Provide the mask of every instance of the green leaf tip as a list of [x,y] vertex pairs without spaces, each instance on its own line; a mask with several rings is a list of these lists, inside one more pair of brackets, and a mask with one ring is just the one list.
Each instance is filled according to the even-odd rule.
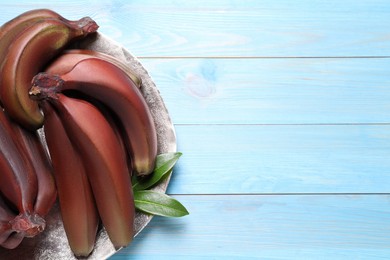
[[139,178],[133,178],[133,191],[137,191],[149,189],[158,183],[170,174],[172,169],[178,160],[182,156],[182,152],[172,152],[168,153],[164,153],[157,156],[155,169],[151,175],[144,178],[145,179]]
[[134,197],[135,205],[136,209],[149,214],[162,216],[167,217],[182,217],[190,214],[188,211],[180,202],[164,193],[161,193],[149,190],[145,190],[139,191],[134,192]]

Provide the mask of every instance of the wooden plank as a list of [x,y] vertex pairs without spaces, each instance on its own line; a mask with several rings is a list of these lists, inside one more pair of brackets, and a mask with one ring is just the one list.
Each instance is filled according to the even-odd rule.
[[390,144],[390,125],[234,125],[176,125],[178,148],[184,154],[177,163],[168,192],[175,194],[217,194],[280,193],[384,193],[389,192],[390,174],[390,162],[389,158]]
[[390,59],[350,59],[338,58],[336,59],[157,59],[140,59],[154,79],[167,105],[173,120],[177,124],[248,124],[303,124],[362,123],[390,123],[390,108],[389,104],[390,96],[390,80],[388,76],[390,72]]
[[138,56],[158,57],[207,56],[235,56],[244,57],[263,56],[267,57],[325,56],[390,56],[388,25],[390,21],[390,7],[387,0],[365,0],[357,2],[352,0],[338,1],[317,1],[303,0],[291,2],[287,0],[271,1],[243,1],[239,0],[223,1],[173,1],[124,1],[57,1],[49,4],[30,0],[25,0],[15,3],[2,3],[2,15],[0,21],[2,23],[12,18],[23,10],[46,7],[58,10],[67,17],[72,18],[89,15],[97,20],[101,26],[100,31],[119,42],[131,50]]
[[369,259],[387,259],[390,254],[390,209],[389,196],[368,195],[362,196],[260,196],[254,195],[244,196],[174,196],[189,209],[190,215],[180,219],[169,219],[156,216],[147,227],[139,235],[128,248],[122,250],[109,260],[130,259],[237,259]]

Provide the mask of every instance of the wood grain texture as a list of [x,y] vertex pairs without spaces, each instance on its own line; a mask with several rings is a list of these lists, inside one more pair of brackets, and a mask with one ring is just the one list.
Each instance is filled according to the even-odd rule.
[[171,219],[155,217],[142,233],[135,239],[132,245],[116,254],[109,260],[130,259],[386,259],[390,254],[389,242],[390,197],[370,195],[364,196],[263,196],[251,195],[247,196],[227,195],[223,196],[174,196],[187,206],[191,214],[187,217],[179,219]]
[[71,20],[90,15],[101,25],[99,31],[118,42],[140,59],[155,81],[167,106],[176,128],[179,151],[184,152],[176,167],[167,192],[188,207],[191,215],[178,219],[155,217],[130,246],[114,255],[110,260],[131,259],[388,259],[390,255],[390,163],[388,159],[390,148],[390,48],[389,39],[390,6],[387,0],[336,1],[284,0],[268,1],[244,0],[185,1],[181,0],[88,0],[84,1],[62,0],[53,2],[25,0],[10,2],[0,0],[1,8],[0,24],[27,10],[44,7],[54,9]]
[[251,57],[258,56],[264,57],[341,56],[390,56],[388,25],[390,21],[390,7],[386,0],[366,0],[357,2],[352,0],[340,1],[317,1],[303,0],[291,2],[287,0],[269,1],[243,1],[239,0],[221,1],[177,1],[173,0],[161,1],[102,1],[57,1],[49,3],[42,1],[22,0],[16,4],[2,1],[2,14],[0,22],[6,21],[24,10],[41,7],[48,7],[59,11],[69,18],[90,15],[101,25],[100,31],[124,45],[137,56],[160,57],[182,57],[219,56]]
[[378,59],[373,58],[359,59],[338,58],[334,59],[312,59],[141,59],[159,88],[173,120],[177,124],[322,124],[345,123],[390,123],[389,103],[390,97],[390,77],[390,59]]
[[178,143],[178,148],[183,154],[176,166],[168,192],[175,194],[184,194],[275,193],[384,193],[389,192],[390,170],[389,152],[390,148],[390,125],[249,125],[181,125],[176,127]]

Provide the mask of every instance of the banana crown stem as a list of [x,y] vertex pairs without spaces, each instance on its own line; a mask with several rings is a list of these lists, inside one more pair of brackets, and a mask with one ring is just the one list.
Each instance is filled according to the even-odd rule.
[[32,82],[32,86],[29,91],[29,96],[34,100],[57,99],[57,93],[61,91],[60,90],[64,82],[59,75],[55,75],[43,72],[38,74],[33,78]]
[[23,232],[25,237],[33,237],[44,230],[46,226],[46,223],[44,219],[40,216],[36,214],[25,213],[21,213],[8,223],[12,224],[11,225],[12,229],[18,233]]
[[[84,34],[89,34],[97,31],[99,27],[98,25],[92,18],[88,17],[84,17],[82,18],[76,22],[75,22],[79,28],[83,31]],[[67,22],[71,24],[73,23],[71,22]]]

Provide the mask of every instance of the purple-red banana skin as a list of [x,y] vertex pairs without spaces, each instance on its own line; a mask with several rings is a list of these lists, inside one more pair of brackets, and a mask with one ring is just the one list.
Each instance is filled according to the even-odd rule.
[[[127,151],[127,149],[123,139],[123,134],[124,136],[123,130],[119,124],[115,114],[110,110],[103,104],[95,99],[89,98],[84,95],[78,95],[74,98],[82,99],[87,101],[93,104],[102,114],[111,126],[116,135],[119,142],[122,150],[126,157],[128,165],[128,171],[130,175],[131,175],[133,167],[130,155]],[[66,95],[71,97],[73,97],[70,95]]]
[[132,176],[133,169],[132,160],[130,156],[130,153],[127,152],[127,150],[126,146],[124,142],[123,135],[124,135],[123,130],[118,124],[117,120],[112,112],[113,111],[108,110],[107,107],[102,104],[98,103],[95,102],[94,104],[99,110],[111,126],[117,138],[117,139],[120,144],[122,152],[126,155],[126,159],[128,167],[128,171],[131,176]]
[[0,137],[0,149],[1,163],[4,167],[4,173],[0,174],[0,190],[5,197],[10,201],[15,204],[14,206],[20,211],[25,211],[31,213],[33,210],[34,201],[37,193],[37,180],[31,165],[28,164],[28,158],[20,150],[20,146],[16,143],[17,138],[13,131],[13,127],[9,119],[1,109],[0,111]]
[[[30,91],[30,96],[49,95],[55,92],[62,92],[70,90],[83,92],[86,95],[96,99],[105,105],[115,113],[123,127],[125,133],[124,138],[125,143],[130,153],[135,174],[139,176],[144,176],[150,174],[154,169],[157,152],[157,136],[153,118],[148,106],[139,89],[135,86],[133,81],[121,70],[116,66],[109,62],[95,58],[89,58],[81,61],[75,65],[71,71],[62,75],[57,76],[45,73],[40,73],[34,77]],[[45,95],[45,91],[50,92]]]
[[25,237],[23,233],[12,232],[8,237],[2,244],[1,242],[1,246],[7,249],[14,249],[20,245],[24,238]]
[[31,152],[35,154],[33,165],[35,169],[37,177],[38,183],[38,192],[36,200],[34,206],[34,213],[44,217],[49,213],[53,206],[57,198],[57,191],[53,175],[52,176],[53,171],[51,163],[47,153],[40,140],[38,133],[34,133],[35,136],[33,137],[31,145]]
[[17,247],[22,241],[24,238],[24,234],[23,232],[17,233],[12,229],[12,225],[10,223],[11,220],[15,218],[15,213],[10,210],[1,196],[0,197],[0,247],[2,247],[8,249],[13,249]]
[[2,245],[14,231],[11,226],[10,221],[16,217],[15,213],[11,211],[0,194],[0,245]]
[[28,237],[32,237],[43,231],[45,227],[45,220],[40,216],[34,212],[34,206],[38,191],[38,182],[36,174],[30,160],[25,153],[24,148],[19,142],[18,136],[14,133],[14,129],[12,123],[4,112],[0,109],[0,135],[3,138],[0,138],[0,169],[2,169],[2,174],[0,174],[0,191],[17,212],[17,216],[9,222],[14,230],[22,233]]
[[62,219],[70,247],[73,253],[78,256],[88,256],[93,250],[99,222],[99,218],[96,206],[90,185],[85,170],[84,164],[67,134],[60,118],[48,102],[44,101],[41,106],[45,115],[44,128],[45,136],[52,161],[57,187]]
[[96,31],[98,27],[96,23],[90,17],[80,19],[77,23],[72,24],[56,19],[48,19],[37,22],[26,29],[14,40],[13,44],[9,47],[7,56],[2,68],[0,82],[0,98],[5,110],[17,122],[27,128],[32,129],[37,129],[43,125],[43,116],[39,109],[37,103],[29,98],[28,91],[31,85],[31,81],[34,75],[43,70],[44,66],[53,58],[61,52],[68,44],[74,40]]
[[134,235],[134,225],[135,209],[130,176],[127,169],[126,158],[122,151],[119,143],[114,132],[109,124],[97,108],[90,103],[86,101],[67,97],[62,94],[58,94],[56,98],[48,99],[58,112],[68,135],[80,152],[81,157],[85,164],[87,173],[93,192],[102,222],[114,247],[118,248],[127,246],[132,240]]
[[8,49],[18,35],[24,30],[35,23],[47,19],[58,19],[66,22],[73,23],[73,22],[66,19],[56,12],[52,10],[48,9],[33,9],[20,14],[2,25],[0,28],[0,68],[1,68],[6,56],[8,52]]
[[57,196],[57,192],[53,175],[52,174],[52,168],[51,164],[50,159],[40,139],[39,135],[37,131],[31,131],[26,129],[15,123],[12,124],[14,132],[17,137],[17,140],[24,149],[22,149],[26,154],[27,158],[29,158],[32,165],[37,176],[37,183],[38,187],[37,196],[34,204],[34,208],[33,212],[38,215],[42,217],[47,215],[54,204],[56,200]]
[[135,84],[136,86],[140,88],[142,84],[141,78],[136,75],[132,70],[121,61],[114,57],[110,55],[100,52],[92,50],[82,49],[71,49],[67,50],[64,50],[59,57],[56,58],[45,70],[45,72],[53,74],[57,74],[61,75],[66,73],[70,71],[77,63],[83,60],[90,58],[95,58],[104,60],[110,62],[125,72],[131,79]]

